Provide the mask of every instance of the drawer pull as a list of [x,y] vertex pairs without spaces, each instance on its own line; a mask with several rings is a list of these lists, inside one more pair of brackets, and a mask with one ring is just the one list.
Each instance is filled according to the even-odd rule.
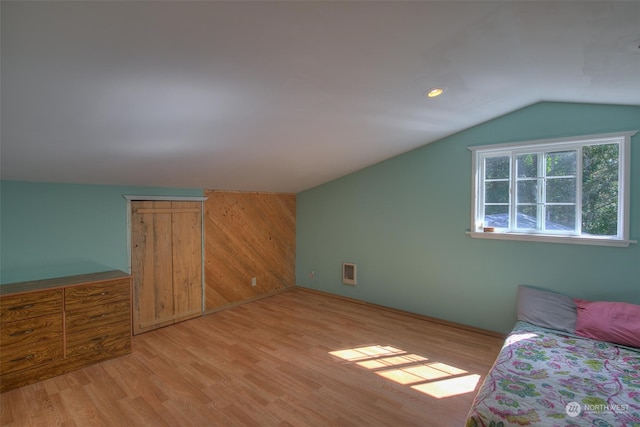
[[109,335],[107,334],[105,335],[104,335],[100,337],[96,337],[91,339],[91,341],[101,341],[109,337]]
[[18,362],[30,360],[34,358],[34,356],[33,354],[29,354],[29,355],[19,358],[14,359],[9,362]]
[[108,294],[110,292],[106,291],[101,292],[92,294],[90,294],[90,297],[100,296],[104,296]]
[[35,331],[32,329],[27,329],[29,330],[20,331],[9,334],[9,336],[15,336],[26,335],[31,333]]
[[26,304],[26,305],[11,307],[10,306],[9,310],[14,311],[22,310],[27,309],[33,307],[33,304]]
[[94,319],[101,318],[108,316],[108,314],[106,314],[102,313],[104,314],[95,315],[90,317],[90,319]]

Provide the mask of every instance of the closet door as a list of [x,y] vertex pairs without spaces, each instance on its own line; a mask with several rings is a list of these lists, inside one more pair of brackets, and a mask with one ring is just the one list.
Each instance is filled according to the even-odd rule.
[[131,234],[132,271],[134,295],[133,314],[133,328],[134,334],[150,330],[173,323],[174,313],[173,301],[172,236],[172,225],[171,202],[141,201],[133,201],[132,206]]
[[173,250],[172,254],[174,299],[174,315],[175,321],[184,320],[202,315],[202,216],[201,212],[202,206],[200,202],[172,202],[172,234]]
[[131,234],[132,271],[134,289],[133,320],[133,333],[137,334],[190,318],[200,316],[202,312],[202,255],[201,202],[151,201],[132,201]]

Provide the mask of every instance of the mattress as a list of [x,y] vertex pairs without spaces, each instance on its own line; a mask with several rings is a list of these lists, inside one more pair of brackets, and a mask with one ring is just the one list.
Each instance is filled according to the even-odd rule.
[[519,320],[507,338],[499,355],[475,398],[466,422],[466,427],[487,426],[495,427],[510,426],[583,426],[614,427],[627,426],[640,427],[640,349],[621,346],[606,342],[578,337],[568,333],[544,328]]

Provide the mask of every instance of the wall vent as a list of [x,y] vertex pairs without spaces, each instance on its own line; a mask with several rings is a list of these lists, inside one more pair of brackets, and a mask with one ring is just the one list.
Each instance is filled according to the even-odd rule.
[[350,263],[343,263],[342,268],[342,280],[343,284],[356,286],[357,268],[356,264]]

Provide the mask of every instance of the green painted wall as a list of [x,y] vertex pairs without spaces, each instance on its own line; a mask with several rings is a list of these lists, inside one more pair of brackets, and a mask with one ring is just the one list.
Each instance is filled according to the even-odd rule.
[[[297,195],[297,248],[296,277],[298,285],[499,332],[508,332],[515,321],[516,312],[515,301],[517,284],[527,284],[553,289],[575,297],[626,301],[640,304],[640,245],[634,244],[627,248],[618,248],[547,243],[473,239],[465,235],[470,223],[471,154],[467,146],[613,132],[640,129],[640,106],[539,103],[493,120]],[[631,239],[640,240],[640,133],[632,139]],[[341,266],[344,261],[358,263],[358,286],[352,287],[341,284]]]
[[182,196],[203,196],[202,190],[188,189],[170,189],[143,187],[130,187],[0,181],[0,284],[117,269],[127,271],[128,265],[127,252],[126,203],[123,194]]

